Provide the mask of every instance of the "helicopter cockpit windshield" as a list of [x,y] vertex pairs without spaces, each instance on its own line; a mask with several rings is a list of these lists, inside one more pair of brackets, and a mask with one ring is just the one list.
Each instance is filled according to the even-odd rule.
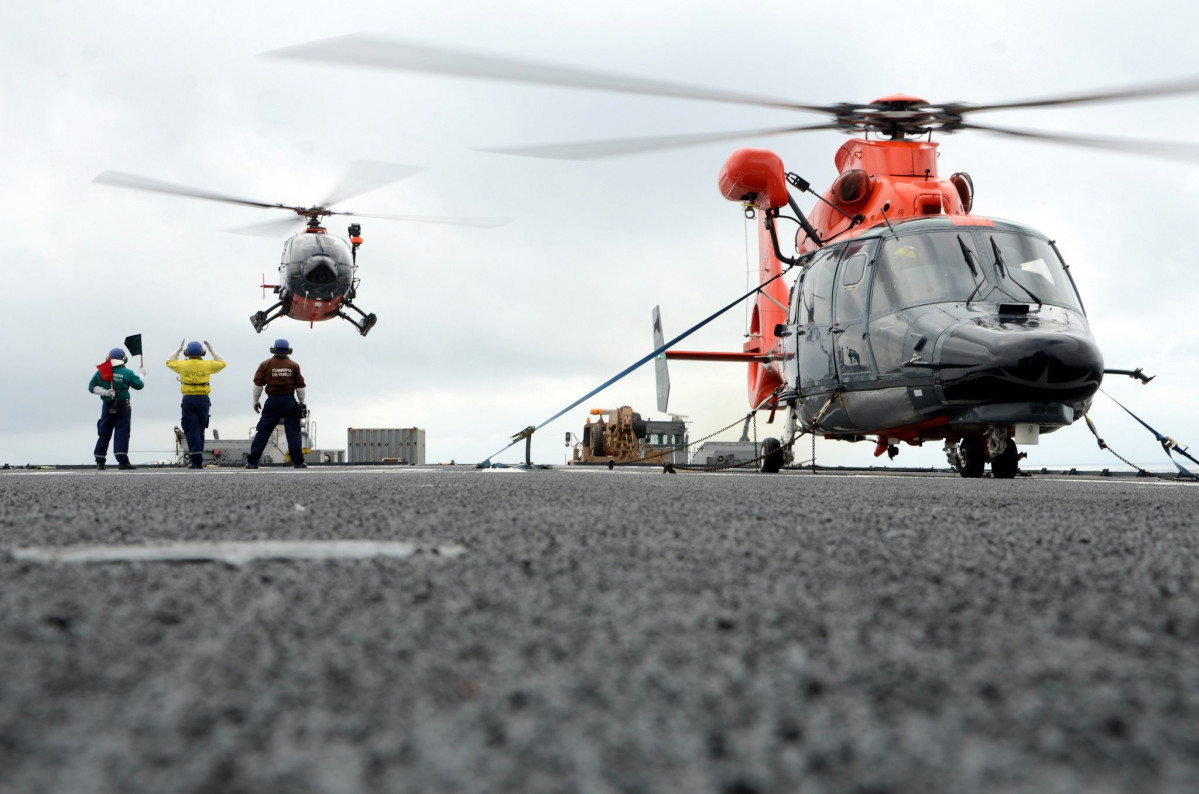
[[1054,305],[1082,311],[1081,303],[1063,264],[1053,246],[1044,240],[1018,232],[985,232],[1001,286],[1018,299]]
[[976,291],[981,275],[976,273],[975,266],[967,257],[966,249],[955,233],[938,232],[903,235],[886,240],[878,263],[871,308],[873,314],[885,313],[905,306],[928,303],[968,301]]

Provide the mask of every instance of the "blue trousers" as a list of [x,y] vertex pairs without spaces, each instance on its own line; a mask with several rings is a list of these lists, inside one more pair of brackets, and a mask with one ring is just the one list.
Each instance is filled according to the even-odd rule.
[[102,402],[100,418],[97,424],[98,438],[94,451],[95,458],[101,460],[106,459],[110,440],[116,432],[113,444],[113,451],[118,463],[128,463],[128,457],[131,422],[131,407],[129,402],[115,402],[116,413],[110,413],[109,408],[113,406],[113,402]]
[[205,431],[208,426],[211,401],[207,395],[184,395],[182,399],[181,412],[181,427],[187,440],[192,465],[198,466],[202,465]]
[[257,464],[271,436],[279,422],[283,420],[289,455],[293,464],[304,462],[299,410],[299,404],[292,393],[268,396],[262,409],[261,415],[247,460],[250,463]]

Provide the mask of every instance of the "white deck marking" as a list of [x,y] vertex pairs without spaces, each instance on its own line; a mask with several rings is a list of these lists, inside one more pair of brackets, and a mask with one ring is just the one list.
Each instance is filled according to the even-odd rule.
[[458,557],[467,550],[459,545],[428,545],[404,542],[353,540],[329,541],[269,541],[189,542],[149,545],[80,545],[56,547],[33,547],[14,549],[10,554],[15,561],[46,563],[176,562],[212,561],[238,566],[257,560],[360,560],[375,558],[406,558],[419,553],[448,558]]

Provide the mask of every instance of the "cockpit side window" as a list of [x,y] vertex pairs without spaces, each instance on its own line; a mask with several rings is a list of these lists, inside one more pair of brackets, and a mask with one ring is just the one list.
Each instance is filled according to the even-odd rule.
[[828,324],[832,323],[832,302],[837,260],[844,246],[837,245],[820,250],[804,269],[802,285],[802,306],[798,319],[800,323]]
[[886,239],[877,266],[871,300],[871,315],[879,315],[910,305],[940,302],[967,301],[975,290],[976,280],[956,233],[934,233],[912,234]]
[[840,264],[836,302],[835,306],[836,320],[839,325],[864,319],[869,280],[866,276],[866,268],[875,246],[875,240],[859,241],[848,243]]
[[1046,240],[1024,234],[1009,232],[996,232],[987,235],[990,239],[992,255],[1004,289],[1018,300],[1026,300],[1060,306],[1081,311],[1082,307],[1071,281],[1055,250]]

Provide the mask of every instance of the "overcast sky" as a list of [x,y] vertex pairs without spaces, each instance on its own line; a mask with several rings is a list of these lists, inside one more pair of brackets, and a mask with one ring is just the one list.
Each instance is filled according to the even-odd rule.
[[[244,437],[254,425],[251,377],[275,337],[288,338],[305,373],[318,447],[345,448],[347,427],[425,428],[428,462],[480,461],[651,350],[650,310],[660,303],[669,338],[745,291],[755,232],[715,187],[719,167],[739,145],[768,146],[822,191],[836,175],[832,157],[845,136],[827,132],[714,144],[593,162],[568,162],[485,153],[491,147],[818,123],[819,116],[734,105],[332,66],[262,57],[271,50],[337,35],[367,33],[815,103],[864,102],[899,91],[936,101],[993,102],[1199,74],[1199,11],[1189,2],[1145,2],[1132,7],[1077,2],[641,3],[504,2],[366,3],[260,2],[237,4],[43,2],[7,11],[0,51],[0,211],[7,227],[3,339],[10,382],[0,415],[0,464],[90,462],[99,407],[84,386],[107,350],[134,332],[143,334],[148,386],[134,397],[133,458],[143,461],[171,455],[179,384],[163,362],[183,339],[209,339],[230,365],[213,379],[212,425],[225,437]],[[1112,376],[1104,389],[1179,442],[1199,444],[1194,405],[1199,383],[1192,317],[1199,291],[1191,226],[1199,164],[962,134],[940,138],[941,174],[970,171],[977,187],[976,213],[1026,222],[1054,238],[1071,266],[1108,367],[1141,367],[1158,378],[1147,387]],[[247,318],[270,302],[257,285],[274,276],[283,241],[229,234],[221,230],[273,219],[271,211],[121,190],[91,183],[102,170],[114,169],[263,201],[304,204],[318,201],[358,158],[422,166],[428,171],[343,204],[357,212],[511,217],[510,225],[491,230],[365,220],[358,304],[380,318],[366,339],[340,319],[310,326],[282,319],[257,336]],[[1079,108],[993,113],[986,122],[1039,129],[1180,141],[1194,140],[1199,96]],[[732,423],[747,410],[743,366],[674,361],[671,409],[689,416],[695,438]],[[534,461],[562,463],[565,431],[579,433],[589,408],[628,405],[656,418],[652,366],[603,392],[535,435]],[[1138,463],[1169,463],[1152,437],[1100,393],[1091,414],[1111,446]],[[1081,423],[1043,438],[1024,465],[1117,464]],[[679,347],[740,351],[747,312],[736,310]],[[870,444],[819,443],[821,463],[872,464]],[[937,443],[903,450],[894,465],[945,465]],[[498,460],[519,461],[524,450],[515,446]]]

